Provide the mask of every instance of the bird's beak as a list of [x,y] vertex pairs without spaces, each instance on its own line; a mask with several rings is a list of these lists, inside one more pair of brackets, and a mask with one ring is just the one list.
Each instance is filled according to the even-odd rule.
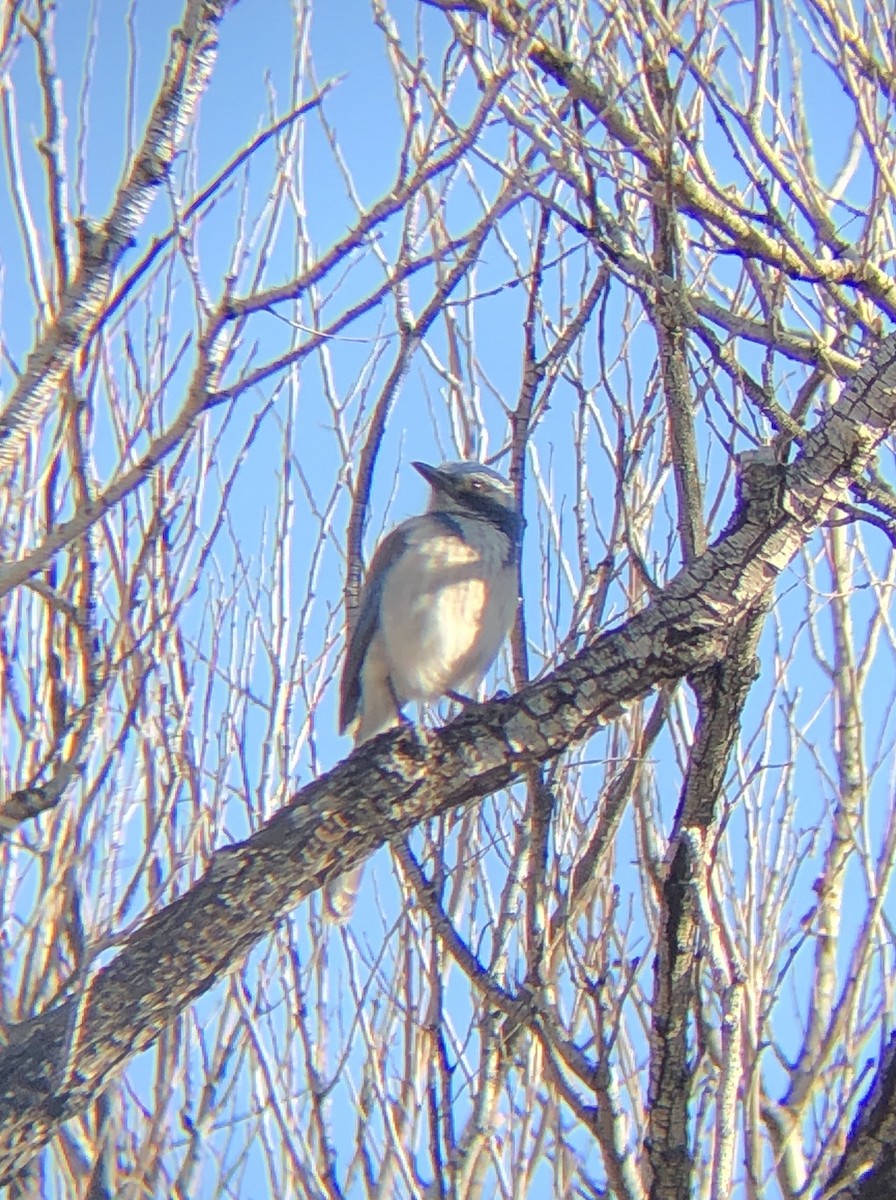
[[434,467],[419,461],[415,461],[411,464],[429,484],[432,488],[440,488],[444,487],[444,478],[441,471]]

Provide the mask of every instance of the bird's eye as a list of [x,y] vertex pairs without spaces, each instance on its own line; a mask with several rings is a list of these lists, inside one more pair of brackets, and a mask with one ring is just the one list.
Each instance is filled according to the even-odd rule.
[[479,491],[483,490],[484,484],[482,480],[478,479],[472,479],[471,484],[472,490]]

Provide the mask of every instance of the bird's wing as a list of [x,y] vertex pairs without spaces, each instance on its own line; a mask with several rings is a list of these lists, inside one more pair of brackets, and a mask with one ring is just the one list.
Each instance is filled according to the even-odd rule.
[[348,642],[341,680],[339,729],[342,734],[358,715],[361,702],[361,673],[366,655],[379,623],[380,603],[385,580],[391,567],[407,548],[409,537],[417,519],[411,519],[391,531],[377,547],[365,579],[355,624]]

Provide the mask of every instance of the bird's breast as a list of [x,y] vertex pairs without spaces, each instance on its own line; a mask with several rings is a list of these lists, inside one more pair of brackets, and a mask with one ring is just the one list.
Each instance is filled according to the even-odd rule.
[[449,691],[474,691],[496,656],[514,615],[517,590],[517,574],[507,537],[494,527],[477,521],[458,522],[461,532],[453,535],[438,528],[421,530],[392,569],[382,597],[381,613],[382,629],[392,667],[392,680],[401,698],[431,700]]

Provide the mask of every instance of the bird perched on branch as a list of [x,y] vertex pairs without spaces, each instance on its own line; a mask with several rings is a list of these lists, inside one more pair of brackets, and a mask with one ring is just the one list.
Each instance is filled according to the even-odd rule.
[[[445,695],[463,700],[476,690],[497,655],[512,623],[518,597],[518,569],[523,523],[510,482],[489,467],[473,462],[446,463],[436,468],[416,461],[413,465],[432,487],[428,512],[397,525],[378,545],[366,576],[355,623],[349,638],[341,683],[340,732],[350,732],[357,746],[405,719],[402,708],[409,701],[431,702]],[[331,918],[342,922],[351,913],[360,883],[361,869],[355,869],[325,887],[326,907]]]
[[446,463],[436,468],[416,461],[413,465],[432,488],[428,512],[397,525],[378,546],[365,579],[355,624],[349,639],[341,684],[340,731],[352,733],[356,745],[399,723],[408,701],[431,702],[445,695],[461,699],[473,694],[495,659],[512,623],[518,597],[518,567],[523,524],[510,482],[489,467],[473,462]]

